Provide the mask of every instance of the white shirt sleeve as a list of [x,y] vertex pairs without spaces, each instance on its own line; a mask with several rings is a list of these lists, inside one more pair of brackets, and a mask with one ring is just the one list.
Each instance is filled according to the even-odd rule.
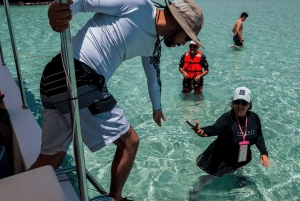
[[142,62],[143,66],[147,79],[148,91],[152,105],[153,110],[156,111],[161,109],[161,88],[160,71],[159,64],[155,65],[150,63],[150,57],[147,57],[143,56],[142,58]]
[[126,15],[126,13],[131,12],[133,8],[134,9],[138,9],[135,7],[136,3],[136,0],[124,0],[126,1],[118,0],[74,0],[74,3],[71,5],[72,15],[78,14],[76,13],[81,12],[88,12],[101,13],[109,15],[119,16]]

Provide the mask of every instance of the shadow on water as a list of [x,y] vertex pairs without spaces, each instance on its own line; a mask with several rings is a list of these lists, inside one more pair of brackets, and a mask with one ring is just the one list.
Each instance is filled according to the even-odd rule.
[[234,45],[229,45],[229,48],[231,48],[233,52],[234,51],[241,51],[245,48],[243,47],[238,47]]
[[[73,172],[69,172],[65,175],[67,175],[67,179],[71,184],[73,188],[78,196],[79,198],[80,196],[80,189],[79,185],[78,176],[76,171],[71,171]],[[75,160],[73,156],[72,155],[74,154],[69,154],[71,153],[67,152],[65,157],[62,163],[62,167],[74,166],[75,164]],[[96,190],[94,186],[87,180],[87,185],[88,191],[89,196],[94,195],[92,196],[97,196],[101,194],[98,190]],[[101,182],[97,181],[101,186],[102,186]],[[72,146],[73,146],[73,144],[69,145]],[[93,178],[96,179],[96,177]]]
[[[250,177],[242,175],[238,173],[232,173],[234,174],[225,175],[221,177],[214,177],[211,181],[210,175],[201,175],[195,183],[193,184],[192,189],[188,193],[188,201],[203,201],[201,200],[210,201],[222,199],[226,196],[226,200],[239,200],[242,198],[246,198],[255,193],[256,200],[262,200],[263,196],[258,189],[257,185],[253,181]],[[225,195],[224,192],[228,192]]]
[[205,95],[204,97],[203,92],[199,93],[201,94],[195,94],[192,92],[188,92],[190,93],[181,93],[178,95],[181,100],[186,101],[199,101],[199,102],[203,100],[204,100]]
[[[39,97],[36,97],[31,91],[30,92],[26,86],[31,84],[27,84],[23,79],[23,85],[25,94],[28,107],[31,111],[33,115],[37,121],[40,126],[42,126],[43,116],[43,108]],[[18,87],[20,88],[19,83],[17,78],[14,78],[15,81]]]

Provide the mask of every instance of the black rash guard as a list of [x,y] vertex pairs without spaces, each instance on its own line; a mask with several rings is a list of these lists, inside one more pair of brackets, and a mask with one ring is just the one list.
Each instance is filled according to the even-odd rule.
[[[268,155],[264,139],[261,128],[261,124],[260,119],[256,113],[248,111],[246,115],[248,119],[247,130],[247,134],[245,140],[250,142],[250,147],[248,145],[247,161],[243,162],[237,162],[239,151],[239,142],[243,141],[243,140],[234,111],[232,110],[220,116],[214,125],[205,127],[202,128],[208,136],[218,136],[215,143],[215,151],[214,155],[217,155],[217,161],[223,160],[228,166],[234,167],[238,167],[243,166],[250,162],[252,158],[251,152],[250,148],[254,143],[259,150],[261,155]],[[240,124],[243,132],[245,131],[245,123],[246,117],[242,118],[237,118]]]

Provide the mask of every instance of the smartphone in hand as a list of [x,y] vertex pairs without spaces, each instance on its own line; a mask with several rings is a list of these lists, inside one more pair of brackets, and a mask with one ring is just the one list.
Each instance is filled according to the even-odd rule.
[[196,126],[192,125],[187,119],[186,122],[189,126],[191,126],[192,129],[196,129]]

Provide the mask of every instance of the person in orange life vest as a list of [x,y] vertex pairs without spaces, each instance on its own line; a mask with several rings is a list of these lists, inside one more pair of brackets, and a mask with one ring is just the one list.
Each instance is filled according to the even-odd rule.
[[209,72],[208,68],[209,66],[206,59],[205,55],[200,51],[199,52],[200,45],[193,41],[191,41],[189,45],[189,49],[186,53],[182,55],[179,65],[179,70],[183,75],[184,77],[182,85],[183,85],[182,93],[188,93],[192,91],[194,88],[194,94],[197,94],[201,92],[203,87],[203,77]]

